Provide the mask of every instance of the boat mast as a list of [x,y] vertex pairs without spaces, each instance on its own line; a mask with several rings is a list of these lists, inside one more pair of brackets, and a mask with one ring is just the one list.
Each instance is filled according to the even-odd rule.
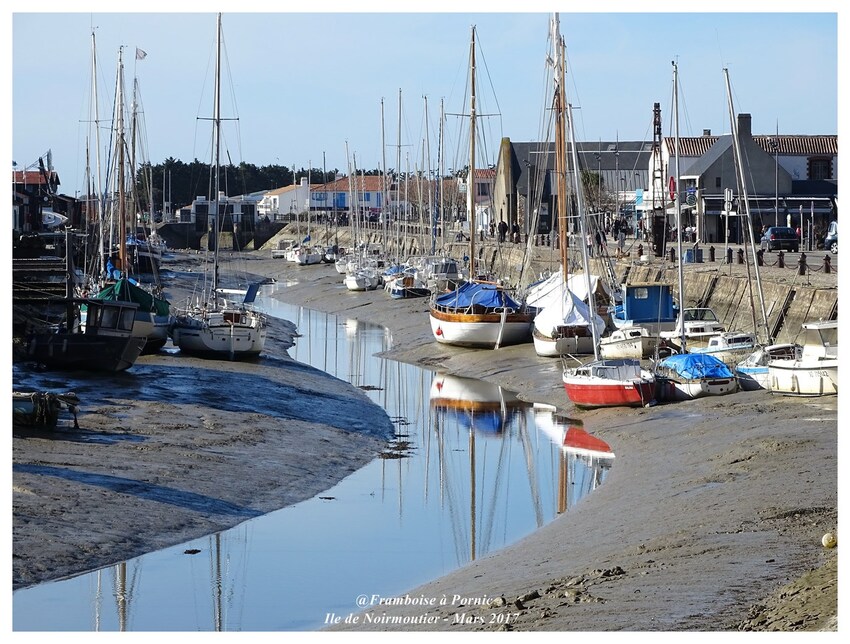
[[[386,253],[388,244],[387,239],[388,214],[387,203],[388,196],[387,177],[386,154],[385,131],[384,102],[383,96],[381,99],[381,134],[382,166],[383,170],[382,179],[382,185],[383,193],[381,205],[382,218],[382,237],[384,250]],[[398,260],[399,251],[397,247],[396,254]]]
[[[741,195],[741,205],[744,210],[745,223],[747,230],[747,236],[751,249],[762,316],[762,321],[767,344],[772,344],[772,339],[764,301],[763,292],[761,284],[752,225],[745,177],[743,171],[743,162],[741,154],[740,141],[738,134],[737,121],[734,108],[729,78],[728,69],[723,68],[727,92],[729,113],[732,131],[733,149],[735,159],[736,177],[740,187]],[[754,330],[758,338],[758,325],[753,298],[752,287],[750,282],[749,296],[753,318]]]
[[[596,313],[596,308],[594,295],[592,291],[592,287],[587,246],[584,242],[586,235],[585,207],[583,201],[583,192],[580,185],[579,176],[579,166],[575,141],[574,122],[571,103],[566,103],[569,129],[569,141],[574,172],[574,183],[576,191],[576,207],[580,225],[580,241],[579,245],[581,249],[588,297],[588,303],[592,320]],[[599,361],[599,333],[595,323],[590,325],[593,339],[594,359]]]
[[431,170],[430,149],[430,139],[428,127],[428,109],[427,96],[425,96],[425,133],[426,139],[425,154],[427,166],[426,167],[426,183],[428,191],[428,227],[431,233],[430,255],[434,255],[436,251],[436,223],[434,207],[434,199],[432,183],[433,183],[433,178]]
[[474,280],[476,275],[475,264],[475,163],[476,125],[476,98],[475,75],[475,26],[471,30],[470,61],[470,153],[467,186],[467,216],[469,224],[469,248],[470,252],[469,265],[469,274],[470,280]]
[[[567,218],[566,211],[568,194],[566,176],[567,162],[567,156],[565,144],[565,99],[564,82],[565,72],[563,62],[563,41],[559,29],[559,14],[555,13],[552,20],[552,35],[554,58],[553,62],[554,68],[555,89],[554,100],[555,126],[555,155],[558,201],[558,230],[563,279],[566,286],[568,275],[568,255]],[[526,168],[529,173],[531,168]]]
[[126,248],[126,222],[125,185],[125,163],[124,154],[125,150],[124,135],[124,104],[123,46],[119,48],[118,80],[116,100],[117,134],[116,138],[117,152],[118,209],[118,266],[124,277],[128,274],[128,263]]
[[684,318],[685,303],[682,250],[682,224],[680,190],[680,156],[678,90],[678,70],[677,63],[673,60],[673,86],[675,145],[675,161],[676,185],[675,203],[677,227],[678,284],[681,333],[680,341],[682,354],[687,352]]
[[214,191],[212,214],[212,229],[210,234],[214,236],[213,245],[214,267],[211,297],[215,303],[217,299],[218,285],[218,258],[219,248],[218,237],[220,208],[219,203],[220,177],[220,128],[221,124],[220,109],[220,79],[221,37],[222,32],[221,21],[221,13],[217,13],[216,57],[214,101]]
[[98,230],[99,244],[98,250],[100,262],[99,268],[101,273],[105,271],[106,265],[105,256],[103,226],[103,216],[104,210],[102,184],[102,173],[100,157],[100,131],[97,89],[97,72],[96,51],[95,34],[93,29],[91,37],[92,41],[92,95],[94,115],[94,121],[96,172],[95,207]]

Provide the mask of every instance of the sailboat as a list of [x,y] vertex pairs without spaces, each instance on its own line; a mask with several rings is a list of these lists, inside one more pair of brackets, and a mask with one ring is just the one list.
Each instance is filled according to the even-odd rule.
[[[679,347],[682,352],[665,358],[655,365],[656,387],[656,396],[659,401],[675,401],[686,400],[713,395],[723,395],[736,392],[738,388],[737,378],[728,366],[717,357],[706,353],[687,353],[687,339],[684,312],[684,283],[682,259],[682,233],[681,200],[676,196],[675,202],[677,217],[677,233],[679,305],[682,310],[679,329]],[[675,141],[675,183],[671,179],[671,185],[680,186],[678,112],[678,65],[673,61]]]
[[183,352],[205,356],[235,359],[257,356],[263,351],[266,335],[266,322],[264,316],[252,308],[260,284],[253,284],[245,291],[243,302],[231,302],[226,298],[234,291],[221,288],[219,282],[219,243],[218,238],[223,216],[220,206],[220,130],[221,126],[220,93],[222,31],[220,12],[217,16],[216,61],[214,101],[214,190],[210,220],[210,238],[214,245],[212,256],[212,279],[211,287],[204,300],[189,308],[179,311],[171,330],[172,341]]
[[[593,361],[574,367],[563,364],[562,381],[567,396],[575,406],[587,408],[627,406],[633,407],[650,405],[654,402],[655,388],[655,377],[647,370],[643,369],[639,359],[628,358],[612,359],[600,358],[598,328],[594,324],[591,328],[593,335]],[[580,239],[586,239],[586,218],[582,187],[575,177],[576,204],[580,228]],[[575,142],[574,122],[571,105],[565,102],[567,121],[570,130],[571,154],[574,168],[579,168],[578,157]],[[565,60],[563,40],[558,30],[558,13],[553,18],[561,60]],[[591,311],[595,309],[590,273],[586,269],[585,276]],[[586,244],[580,244],[584,267],[590,266]]]
[[[594,354],[595,336],[591,327],[596,326],[596,335],[601,334],[605,326],[605,322],[588,307],[569,287],[568,263],[567,176],[566,128],[565,69],[557,19],[552,21],[552,53],[550,57],[554,70],[555,164],[555,170],[558,189],[558,227],[561,270],[538,286],[534,306],[541,308],[534,317],[533,330],[533,343],[538,356],[555,357],[567,354]],[[531,306],[530,297],[525,301]]]
[[[127,179],[135,176],[134,154],[130,154],[129,168],[125,157],[136,148],[127,145],[124,123],[124,80],[123,49],[119,49],[114,132],[116,141],[113,179],[116,184],[112,210],[117,218],[118,229],[116,267],[111,265],[112,257],[106,263],[106,270],[102,271],[95,298],[99,300],[135,302],[138,306],[135,311],[134,336],[144,339],[143,354],[151,354],[162,348],[168,341],[170,328],[173,321],[170,303],[162,296],[161,287],[158,283],[151,288],[144,288],[138,278],[131,277],[134,268],[139,267],[138,254],[143,245],[135,243],[131,246],[127,241],[136,235],[127,233],[128,219]],[[157,278],[158,263],[147,264]],[[84,325],[88,319],[87,307],[85,305],[82,312]],[[133,203],[137,202],[137,191],[132,187]],[[136,108],[134,99],[133,116],[135,122]],[[105,233],[104,227],[101,223],[101,236]],[[108,246],[113,247],[111,238]],[[131,213],[138,208],[130,208]]]
[[469,219],[469,259],[470,265],[469,280],[454,290],[441,295],[433,295],[429,305],[430,324],[435,340],[440,343],[466,347],[493,348],[530,341],[532,318],[524,303],[514,299],[500,283],[478,279],[476,269],[475,230],[476,208],[475,204],[476,132],[475,29],[473,25],[470,50],[470,148],[467,187],[467,212]]

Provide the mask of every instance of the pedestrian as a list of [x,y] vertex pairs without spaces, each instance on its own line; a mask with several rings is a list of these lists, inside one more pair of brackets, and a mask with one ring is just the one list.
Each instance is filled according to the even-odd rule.
[[622,257],[624,254],[624,249],[626,237],[625,233],[621,228],[617,235],[618,253],[618,257]]
[[586,240],[585,240],[588,253],[588,256],[592,258],[593,256],[593,239],[591,233],[588,232],[586,235]]
[[514,222],[511,227],[512,241],[516,244],[520,243],[520,232],[518,224]]
[[498,225],[498,240],[500,243],[504,243],[506,239],[506,235],[508,230],[508,226],[506,222],[502,219]]

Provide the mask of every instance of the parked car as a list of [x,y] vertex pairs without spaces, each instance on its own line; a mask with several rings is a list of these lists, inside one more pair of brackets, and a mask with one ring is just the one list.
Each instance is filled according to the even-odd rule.
[[829,251],[834,254],[837,254],[838,250],[837,231],[837,221],[830,222],[826,236],[824,240],[824,249]]
[[790,227],[772,226],[767,229],[761,239],[761,248],[765,249],[769,252],[775,250],[787,250],[793,252],[798,252],[800,243],[795,230]]

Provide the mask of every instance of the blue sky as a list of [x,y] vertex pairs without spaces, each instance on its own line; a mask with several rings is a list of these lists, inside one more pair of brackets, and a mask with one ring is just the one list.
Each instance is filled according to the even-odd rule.
[[[168,158],[209,161],[212,103],[215,10],[222,10],[227,66],[223,81],[222,117],[238,117],[239,128],[224,124],[225,145],[232,161],[345,170],[352,158],[360,169],[382,165],[381,99],[384,103],[383,138],[388,166],[394,169],[400,151],[402,170],[423,165],[426,96],[431,167],[436,167],[438,118],[441,100],[447,113],[463,113],[471,25],[476,25],[479,49],[479,95],[487,122],[496,142],[502,135],[517,141],[541,140],[544,104],[545,60],[550,12],[558,8],[570,66],[569,89],[579,140],[652,140],[652,103],[661,103],[664,133],[672,134],[672,59],[679,63],[681,136],[730,130],[723,67],[728,68],[736,111],[752,113],[754,133],[813,134],[838,134],[838,62],[839,2],[815,0],[806,3],[770,2],[771,13],[760,11],[765,2],[713,2],[711,13],[682,13],[673,2],[595,2],[594,13],[569,13],[569,3],[527,1],[520,6],[529,13],[493,13],[492,2],[430,3],[431,13],[389,13],[388,3],[358,2],[359,13],[344,13],[332,3],[325,13],[269,13],[270,3],[204,3],[202,14],[189,3],[151,4],[149,13],[114,13],[114,2],[75,3],[73,14],[60,2],[38,2],[38,13],[10,13],[12,110],[11,158],[22,170],[50,150],[66,195],[83,191],[86,143],[91,115],[91,31],[96,30],[100,116],[106,126],[111,107],[119,45],[123,45],[128,88],[136,75],[141,91],[147,159],[156,164]],[[450,142],[463,121],[446,116],[446,168],[461,164]],[[810,13],[780,13],[803,7]],[[135,61],[136,47],[148,54]],[[402,104],[402,123],[399,129],[399,91]]]

